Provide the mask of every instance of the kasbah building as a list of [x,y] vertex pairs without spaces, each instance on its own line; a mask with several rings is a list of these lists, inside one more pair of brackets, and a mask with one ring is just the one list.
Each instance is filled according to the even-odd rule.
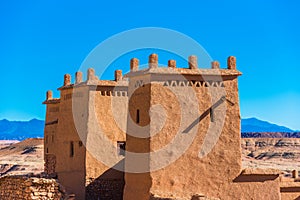
[[98,200],[143,200],[153,199],[161,200],[184,199],[265,200],[289,200],[300,199],[300,184],[296,170],[291,178],[283,177],[280,171],[271,169],[243,169],[241,161],[241,144],[240,111],[238,91],[238,77],[242,74],[236,68],[236,58],[232,56],[228,57],[226,69],[221,69],[217,61],[212,62],[211,69],[202,69],[198,68],[196,56],[189,56],[187,68],[177,68],[175,60],[169,60],[167,67],[158,66],[158,55],[151,53],[147,69],[139,69],[139,59],[133,58],[130,62],[130,72],[123,76],[120,70],[115,70],[115,80],[99,80],[92,68],[88,69],[87,80],[83,82],[83,75],[80,71],[75,74],[75,81],[71,84],[71,77],[68,73],[64,77],[64,85],[58,89],[60,93],[60,98],[53,98],[51,91],[47,91],[45,133],[44,131],[45,173],[57,178],[69,193],[75,194],[75,199]]

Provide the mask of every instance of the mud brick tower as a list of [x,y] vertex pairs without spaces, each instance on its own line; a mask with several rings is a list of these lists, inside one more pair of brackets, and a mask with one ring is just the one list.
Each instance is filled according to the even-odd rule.
[[[125,173],[125,179],[126,183],[125,188],[124,199],[148,199],[150,194],[156,194],[162,197],[168,197],[172,196],[185,198],[200,193],[210,196],[214,196],[218,193],[230,196],[230,188],[235,187],[229,182],[238,176],[241,170],[240,125],[240,116],[238,92],[237,77],[242,74],[236,70],[235,57],[228,57],[228,69],[219,69],[219,62],[212,62],[212,69],[199,69],[197,65],[197,59],[194,55],[189,57],[189,68],[176,68],[176,63],[173,59],[168,62],[168,67],[158,67],[158,57],[155,53],[149,56],[149,68],[145,70],[137,70],[137,66],[131,66],[131,72],[126,76],[130,78],[129,85],[129,118],[134,120],[128,120],[128,127],[126,139],[126,147],[128,152],[144,153],[152,152],[141,156],[126,154],[125,168],[140,168],[146,173]],[[139,132],[141,137],[131,135]],[[135,63],[133,59],[131,63]]]
[[243,169],[241,164],[240,113],[238,90],[238,78],[241,74],[236,68],[236,59],[232,56],[228,57],[226,68],[220,68],[218,61],[212,61],[210,69],[202,69],[198,67],[196,56],[189,56],[188,61],[188,67],[182,68],[178,67],[175,60],[168,60],[168,66],[158,66],[158,55],[152,53],[149,57],[148,68],[139,70],[139,59],[133,58],[130,62],[130,72],[123,76],[120,70],[115,70],[115,79],[110,81],[98,79],[93,69],[87,70],[87,81],[82,81],[82,72],[77,72],[75,76],[75,82],[71,84],[71,75],[65,74],[63,86],[59,88],[61,98],[54,98],[51,91],[47,91],[45,131],[45,172],[50,176],[57,177],[66,188],[69,193],[74,193],[77,199],[131,200],[194,199],[252,199],[296,199],[300,197],[300,186],[296,177],[290,181],[283,181],[278,170]]

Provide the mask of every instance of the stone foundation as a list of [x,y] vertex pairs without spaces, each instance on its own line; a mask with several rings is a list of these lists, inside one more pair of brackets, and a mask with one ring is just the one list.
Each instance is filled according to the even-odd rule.
[[124,181],[123,180],[115,179],[97,179],[93,180],[90,180],[89,183],[86,188],[86,199],[89,200],[99,200],[97,199],[106,200],[122,200],[123,198]]
[[58,182],[54,179],[38,178],[34,177],[16,176],[9,176],[0,178],[0,199],[3,200],[25,200],[23,199],[30,200],[52,200],[65,199],[65,193]]
[[51,175],[55,174],[56,172],[55,173],[56,160],[56,156],[53,154],[45,154],[45,159],[44,157],[45,163],[44,170],[46,174]]

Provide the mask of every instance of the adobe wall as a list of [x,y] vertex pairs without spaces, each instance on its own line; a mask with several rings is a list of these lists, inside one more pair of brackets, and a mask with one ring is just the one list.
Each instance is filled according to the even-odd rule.
[[10,200],[37,199],[43,199],[47,200],[64,198],[66,196],[64,190],[60,186],[58,182],[54,179],[36,178],[29,178],[21,176],[9,176],[0,178],[0,199]]
[[56,147],[55,142],[56,138],[57,128],[59,113],[59,104],[60,100],[58,99],[53,99],[52,92],[53,91],[47,91],[47,97],[45,102],[42,102],[47,105],[46,108],[45,126],[44,131],[44,156],[48,153],[54,153]]
[[[240,118],[237,79],[233,75],[232,77],[223,77],[224,88],[226,93],[226,100],[214,109],[214,122],[211,122],[211,118],[209,114],[203,115],[218,101],[222,94],[218,95],[218,88],[210,87],[194,87],[197,98],[200,116],[198,123],[198,129],[194,139],[188,149],[184,152],[180,158],[165,168],[151,173],[152,185],[150,192],[154,194],[165,195],[173,195],[179,197],[186,198],[198,193],[213,197],[224,199],[260,199],[262,195],[266,199],[279,199],[280,197],[278,180],[276,176],[272,178],[250,175],[250,179],[239,180],[241,169]],[[182,122],[178,113],[180,105],[174,103],[174,99],[178,99],[168,88],[164,87],[160,84],[152,84],[151,89],[151,105],[159,104],[163,106],[168,117],[164,127],[160,132],[150,139],[150,147],[152,151],[157,150],[170,143],[171,139],[174,138],[178,128],[173,125],[180,124],[192,124],[195,119],[181,113]],[[210,134],[218,133],[218,129],[222,131],[218,139],[216,144],[207,155],[201,158],[199,156],[202,147],[206,145],[205,138]],[[195,104],[186,91],[185,87],[178,88],[180,95],[186,96],[185,103],[191,106]],[[221,116],[226,113],[223,126]],[[222,113],[222,106],[226,106],[225,113]],[[165,160],[167,157],[160,156],[159,160]],[[180,151],[174,147],[173,152]],[[209,131],[210,127],[213,130]],[[191,132],[186,134],[193,134]]]
[[[178,94],[184,96],[181,98],[186,100],[185,103],[190,106],[191,111],[197,106],[199,109],[199,116],[203,115],[198,124],[195,137],[188,149],[184,152],[180,158],[165,168],[151,173],[152,181],[152,186],[150,191],[155,194],[165,195],[171,192],[174,196],[184,197],[199,193],[214,197],[222,197],[222,199],[226,199],[227,188],[221,188],[223,187],[238,176],[241,170],[240,127],[239,103],[237,91],[237,82],[233,80],[224,81],[226,97],[236,104],[228,106],[226,101],[214,110],[214,118],[215,122],[211,122],[210,115],[205,113],[220,99],[211,95],[217,95],[214,90],[209,93],[208,87],[198,87],[192,86],[196,95],[196,99],[192,99],[184,87],[177,86]],[[179,124],[187,127],[197,119],[187,115],[190,113],[184,114],[181,105],[179,103],[175,103],[177,98],[168,87],[153,83],[151,86],[151,105],[159,104],[163,106],[167,115],[167,120],[164,127],[160,132],[150,139],[150,147],[152,151],[157,150],[170,143],[176,134],[183,134],[178,132]],[[213,134],[219,131],[220,128],[221,134],[214,148],[204,158],[199,158],[199,154],[204,144],[206,134]],[[224,124],[222,129],[221,118],[222,106],[226,106],[226,114]],[[173,146],[172,152],[180,152],[180,147]],[[163,155],[157,159],[162,160],[169,159]],[[228,200],[233,198],[227,195]],[[213,128],[211,132],[207,130]],[[210,88],[211,91],[216,88]],[[185,134],[194,134],[189,132]],[[181,109],[181,113],[177,112]]]
[[295,189],[290,189],[292,190],[288,192],[281,192],[281,200],[298,200],[300,197],[300,192],[298,191],[291,191],[294,190]]
[[[110,168],[110,166],[106,166],[105,160],[111,156],[116,160],[121,161],[125,156],[117,156],[117,141],[125,141],[125,132],[119,126],[118,122],[116,122],[114,116],[112,108],[112,98],[118,98],[113,101],[118,101],[118,105],[117,109],[119,110],[117,114],[123,115],[122,124],[126,120],[125,116],[127,115],[127,96],[114,96],[114,97],[101,94],[101,91],[109,91],[113,89],[113,87],[109,88],[104,88],[102,87],[97,89],[97,91],[90,91],[89,119],[88,126],[89,131],[87,140],[88,148],[88,152],[86,160],[86,178],[96,178],[102,174]],[[105,148],[105,142],[100,140],[98,137],[105,137],[111,146]]]
[[52,176],[56,176],[56,156],[57,155],[53,154],[46,153],[44,159],[44,172],[48,175]]
[[281,200],[291,200],[300,199],[300,184],[298,176],[294,178],[281,178],[280,188],[281,196]]
[[[113,81],[110,81],[111,86],[103,85],[98,85],[97,87],[89,91],[89,110],[87,143],[86,166],[86,199],[94,199],[101,198],[114,199],[118,200],[122,199],[124,183],[124,175],[123,171],[124,165],[124,155],[118,155],[118,151],[117,142],[125,142],[126,121],[128,104],[127,103],[127,86],[118,86],[114,87],[117,83]],[[119,167],[117,169],[113,169],[114,165]]]
[[[60,103],[58,121],[55,144],[56,166],[56,170],[57,176],[60,181],[65,187],[68,192],[73,193],[80,199],[84,199],[85,193],[85,158],[86,150],[83,144],[84,138],[80,138],[77,129],[86,130],[87,118],[88,91],[87,87],[82,87],[74,88],[66,85],[60,89]],[[80,126],[75,126],[74,120],[80,121]],[[76,109],[76,115],[74,115],[73,109]],[[76,105],[74,108],[73,104]]]
[[[149,146],[149,142],[148,138],[150,135],[150,129],[149,124],[150,120],[149,116],[150,102],[150,85],[146,84],[149,77],[132,77],[129,83],[129,103],[128,101],[129,114],[127,120],[126,146],[126,150],[125,169],[130,171],[125,173],[125,183],[124,194],[123,199],[147,199],[149,198],[148,194],[150,193],[149,189],[151,185],[151,180],[149,170],[149,156],[147,155],[136,157],[133,153],[147,153],[150,151]],[[146,172],[140,174],[139,170]],[[142,85],[136,84],[140,82]],[[141,82],[142,79],[145,84]]]

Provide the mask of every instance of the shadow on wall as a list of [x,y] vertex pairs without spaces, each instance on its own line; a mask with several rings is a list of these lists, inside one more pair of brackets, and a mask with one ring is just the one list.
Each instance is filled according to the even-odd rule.
[[182,132],[184,133],[188,133],[192,128],[198,124],[198,122],[202,121],[206,116],[210,115],[211,120],[213,120],[213,113],[214,109],[215,109],[221,105],[224,101],[229,102],[232,107],[235,104],[233,103],[225,98],[226,97],[223,97],[221,98],[214,104],[208,109],[203,113],[194,121]]
[[[106,200],[122,200],[123,198],[123,191],[125,183],[124,180],[124,165],[125,159],[123,159],[114,166],[103,173],[103,174],[96,178],[91,181],[86,187],[86,199],[91,200],[99,200],[97,199]],[[121,169],[123,170],[119,171],[114,168]]]
[[279,177],[279,175],[245,175],[241,174],[232,181],[236,183],[241,182],[258,182],[273,181]]

